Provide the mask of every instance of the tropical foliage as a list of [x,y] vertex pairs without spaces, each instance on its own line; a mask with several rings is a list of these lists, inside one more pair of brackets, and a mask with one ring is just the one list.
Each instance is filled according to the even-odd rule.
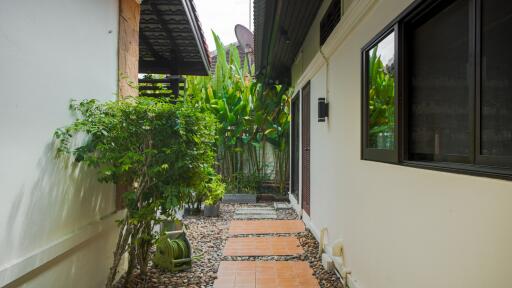
[[261,188],[262,183],[270,179],[277,183],[280,191],[284,191],[288,176],[288,131],[290,119],[289,106],[290,101],[289,90],[277,85],[264,85],[253,79],[254,71],[250,71],[246,60],[242,66],[237,48],[233,45],[229,46],[229,58],[226,57],[226,48],[214,32],[217,56],[215,73],[207,77],[187,77],[187,84],[186,101],[190,102],[202,111],[210,111],[217,119],[220,124],[218,131],[218,153],[219,169],[231,192],[253,192]]
[[[136,264],[144,276],[146,272],[151,248],[158,237],[154,232],[154,227],[161,221],[157,214],[173,218],[177,209],[182,208],[190,198],[200,194],[205,198],[218,198],[223,192],[223,187],[214,169],[215,160],[216,134],[218,123],[214,116],[207,111],[200,111],[182,101],[174,104],[169,101],[140,97],[125,100],[102,103],[92,100],[71,103],[70,108],[76,115],[76,120],[70,125],[56,131],[55,136],[58,146],[58,155],[67,154],[74,156],[75,160],[96,169],[100,182],[113,183],[129,187],[123,194],[124,204],[127,209],[124,219],[119,221],[120,232],[107,287],[111,287],[116,277],[122,254],[129,253],[129,262],[124,285],[128,282]],[[216,192],[209,196],[208,191]]]

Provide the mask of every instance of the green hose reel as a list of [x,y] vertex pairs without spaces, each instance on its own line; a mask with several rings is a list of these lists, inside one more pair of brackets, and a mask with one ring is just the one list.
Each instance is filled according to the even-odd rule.
[[155,254],[153,258],[153,263],[160,268],[172,272],[182,271],[191,268],[193,258],[191,246],[184,231],[181,231],[177,233],[167,233],[159,238],[157,241]]

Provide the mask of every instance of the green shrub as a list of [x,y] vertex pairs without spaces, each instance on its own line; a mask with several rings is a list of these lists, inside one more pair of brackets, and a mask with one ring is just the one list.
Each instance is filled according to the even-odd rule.
[[[120,101],[114,101],[101,103],[95,100],[87,100],[72,103],[69,108],[76,114],[76,120],[70,125],[56,131],[55,136],[58,146],[58,154],[72,154],[76,160],[97,169],[99,182],[123,184],[129,187],[128,191],[124,192],[123,197],[127,212],[125,218],[119,221],[121,230],[107,286],[111,286],[115,278],[121,256],[128,252],[130,258],[126,281],[137,263],[142,274],[146,272],[150,249],[157,237],[153,232],[154,225],[159,223],[158,214],[172,218],[177,209],[183,207],[194,191],[198,191],[211,179],[215,162],[216,132],[218,125],[212,114],[207,111],[200,111],[194,107],[182,102],[174,104],[167,100],[138,97]],[[86,139],[77,145],[73,145],[75,135],[84,135]]]

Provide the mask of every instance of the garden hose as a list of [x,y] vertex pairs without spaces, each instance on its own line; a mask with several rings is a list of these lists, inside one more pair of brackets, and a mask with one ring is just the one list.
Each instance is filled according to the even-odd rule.
[[178,271],[189,268],[192,262],[203,258],[203,253],[193,256],[186,239],[182,238],[170,239],[166,236],[162,236],[157,242],[157,249],[155,254],[153,258],[153,262],[158,266],[162,268],[166,269],[172,272]]
[[180,239],[173,239],[171,240],[167,240],[169,241],[170,249],[172,250],[172,254],[174,259],[178,259],[189,258],[190,256],[190,252],[184,240]]
[[194,260],[199,260],[203,258],[204,252],[202,252],[196,255],[191,256],[186,242],[182,239],[167,239],[167,240],[169,244],[169,249],[172,253],[174,259],[192,258]]

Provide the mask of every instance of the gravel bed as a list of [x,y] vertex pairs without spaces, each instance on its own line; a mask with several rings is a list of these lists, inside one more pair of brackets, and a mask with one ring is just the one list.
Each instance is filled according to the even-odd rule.
[[[321,260],[318,254],[318,243],[309,231],[296,234],[305,252],[302,256],[268,256],[246,257],[228,257],[222,256],[223,249],[228,236],[228,225],[236,209],[242,207],[250,207],[256,205],[244,204],[221,204],[220,217],[213,218],[198,216],[187,216],[184,220],[187,230],[187,236],[194,249],[195,254],[203,253],[202,259],[193,262],[192,270],[175,273],[166,272],[152,266],[148,269],[149,275],[148,279],[142,279],[136,271],[131,287],[155,287],[159,288],[170,287],[207,288],[212,287],[216,278],[216,274],[220,261],[247,260],[299,260],[309,262],[322,288],[343,287],[334,272],[327,272],[321,264]],[[277,210],[278,219],[298,219],[297,214],[291,209]],[[268,234],[258,236],[290,236],[290,234]],[[266,204],[257,204],[258,208]],[[269,202],[268,206],[273,205]],[[119,282],[123,283],[121,278]]]

